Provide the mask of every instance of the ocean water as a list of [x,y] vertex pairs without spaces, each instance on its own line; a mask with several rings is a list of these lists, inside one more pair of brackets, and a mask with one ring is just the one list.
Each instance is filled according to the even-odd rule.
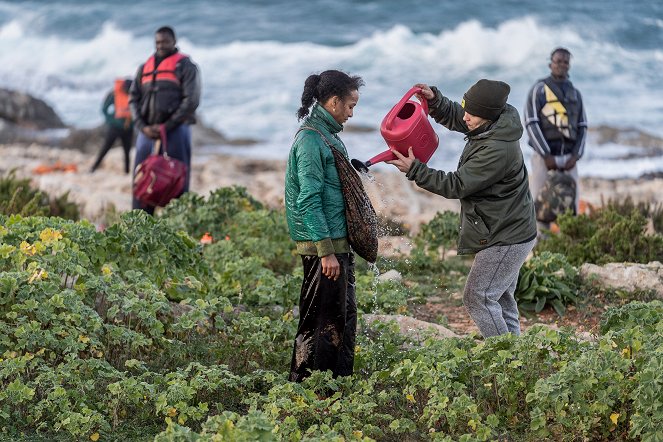
[[[500,79],[512,85],[509,102],[522,111],[527,92],[535,80],[548,75],[548,57],[552,48],[563,45],[572,51],[571,79],[582,93],[590,125],[638,129],[663,137],[663,3],[659,0],[625,1],[603,0],[545,2],[500,0],[488,3],[472,0],[463,2],[372,0],[276,0],[102,1],[0,1],[0,86],[23,90],[47,100],[70,126],[93,127],[103,122],[99,107],[115,76],[133,76],[138,65],[153,52],[153,31],[161,25],[173,25],[178,35],[178,46],[201,67],[203,94],[199,115],[202,121],[230,137],[254,138],[260,142],[252,147],[207,147],[205,151],[216,150],[264,158],[285,158],[298,123],[295,115],[306,76],[333,67],[363,76],[366,84],[350,125],[374,128],[372,132],[347,130],[342,136],[352,156],[364,160],[387,148],[377,130],[384,115],[416,81],[438,86],[446,95],[459,101],[464,91],[480,77]],[[663,158],[622,160],[623,154],[636,150],[620,145],[598,146],[591,137],[579,172],[586,176],[622,177],[663,170]],[[431,161],[432,166],[453,171],[464,142],[462,136],[435,125],[441,144]],[[521,143],[526,156],[532,155],[524,137]]]

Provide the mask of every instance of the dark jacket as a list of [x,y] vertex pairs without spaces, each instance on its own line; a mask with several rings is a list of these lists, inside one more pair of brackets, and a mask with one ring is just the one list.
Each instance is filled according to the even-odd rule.
[[439,123],[451,130],[465,133],[467,142],[459,160],[456,172],[437,171],[416,160],[407,174],[408,178],[424,189],[451,199],[459,199],[461,204],[461,222],[458,249],[459,254],[475,253],[491,246],[519,244],[534,239],[537,233],[533,200],[529,191],[528,176],[519,143],[523,130],[517,110],[508,104],[497,120],[484,130],[476,130],[471,134],[463,120],[464,110],[461,105],[446,98],[434,87],[435,99],[429,101],[430,115]]
[[[140,132],[146,125],[159,124],[165,124],[168,131],[182,124],[192,124],[196,123],[195,112],[200,102],[201,86],[200,77],[197,66],[193,63],[189,57],[184,57],[177,63],[174,72],[175,81],[153,81],[143,72],[145,64],[140,65],[130,91],[130,106],[135,126]],[[155,66],[159,70],[159,63]]]
[[120,118],[115,117],[115,95],[113,91],[110,91],[107,95],[102,106],[102,112],[104,116],[107,125],[119,129],[129,131],[133,130],[133,124],[130,119]]
[[[550,76],[538,81],[529,92],[524,115],[526,128],[529,138],[529,144],[540,156],[573,154],[579,158],[583,157],[587,132],[587,120],[581,94],[568,79],[558,80]],[[563,109],[556,109],[557,102]],[[545,91],[547,86],[549,92]]]
[[[291,238],[298,243],[297,247],[299,254],[316,254],[321,257],[333,253],[344,253],[350,251],[346,238],[347,234],[344,199],[334,157],[329,147],[317,132],[309,130],[302,130],[297,133],[288,157],[285,181],[285,206],[288,225]],[[309,126],[319,130],[329,142],[347,157],[346,148],[336,134],[342,130],[342,126],[319,104],[314,104],[310,116],[303,122],[302,127]]]

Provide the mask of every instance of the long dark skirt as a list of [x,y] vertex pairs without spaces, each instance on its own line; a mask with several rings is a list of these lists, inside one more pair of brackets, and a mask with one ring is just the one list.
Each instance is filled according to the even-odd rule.
[[334,376],[347,376],[353,373],[354,353],[357,322],[357,313],[355,293],[354,258],[353,253],[335,254],[341,268],[341,274],[335,282],[322,274],[321,258],[314,256],[302,256],[304,276],[300,297],[300,318],[294,346],[289,379],[298,383],[308,376],[311,370],[331,370]]

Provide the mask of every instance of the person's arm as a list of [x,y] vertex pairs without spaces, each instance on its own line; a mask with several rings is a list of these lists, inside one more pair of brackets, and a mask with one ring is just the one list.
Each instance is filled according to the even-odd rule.
[[143,66],[142,63],[139,67],[134,80],[130,88],[129,95],[129,101],[130,109],[135,128],[139,131],[142,131],[147,125],[146,121],[143,118],[141,112],[142,84],[142,76]]
[[544,105],[544,101],[543,82],[539,82],[530,89],[524,111],[525,127],[529,138],[530,144],[538,155],[542,157],[548,169],[558,169],[555,160],[551,153],[551,150],[543,134],[539,117],[539,111]]
[[188,58],[181,60],[181,74],[180,79],[182,91],[182,99],[179,106],[165,123],[166,130],[170,130],[185,122],[188,117],[194,114],[199,105],[201,92],[201,84],[200,77],[197,66]]
[[577,135],[575,144],[573,150],[573,155],[576,159],[576,161],[582,157],[584,153],[587,131],[588,126],[584,107],[582,99],[580,92],[576,90],[580,107],[579,112],[579,120],[577,124]]
[[415,158],[410,147],[407,158],[395,150],[391,151],[396,155],[397,159],[386,163],[395,165],[401,172],[405,172],[408,179],[415,182],[419,187],[449,199],[455,199],[464,198],[489,187],[503,178],[508,165],[510,161],[502,150],[489,146],[485,146],[477,150],[456,172],[446,172],[433,169]]
[[106,124],[110,124],[111,120],[114,119],[114,108],[113,112],[109,111],[112,105],[114,107],[114,92],[112,91],[107,94],[103,103],[101,111],[105,118]]
[[307,230],[311,239],[315,244],[319,257],[326,256],[334,251],[326,218],[323,209],[322,195],[325,183],[324,176],[324,167],[322,153],[322,149],[326,147],[316,134],[310,133],[301,134],[300,145],[296,154],[297,174],[300,188],[300,192],[297,201],[297,206],[301,211],[303,223]]
[[300,191],[297,201],[297,205],[301,211],[304,224],[309,233],[310,237],[316,246],[317,254],[321,259],[322,273],[330,279],[335,280],[340,276],[340,265],[334,253],[334,249],[327,221],[323,210],[322,195],[325,183],[324,178],[324,163],[321,150],[327,148],[323,141],[315,134],[303,134],[300,143],[305,144],[297,150],[296,162]]
[[463,133],[467,133],[469,130],[463,118],[465,113],[464,109],[460,104],[449,99],[442,94],[437,87],[433,86],[431,88],[435,98],[428,100],[429,112],[430,116],[434,118],[436,122],[445,126],[447,129]]

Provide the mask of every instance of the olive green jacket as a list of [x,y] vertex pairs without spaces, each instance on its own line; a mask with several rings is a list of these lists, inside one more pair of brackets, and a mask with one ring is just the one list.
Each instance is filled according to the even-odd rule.
[[463,119],[464,110],[461,105],[446,98],[436,88],[432,88],[436,96],[429,101],[430,115],[439,123],[451,130],[465,133],[467,141],[459,160],[457,170],[453,172],[436,171],[416,159],[406,176],[422,188],[450,199],[459,199],[461,204],[461,221],[458,248],[458,254],[475,253],[490,246],[520,244],[534,239],[537,233],[534,206],[529,189],[528,176],[519,143],[523,130],[517,110],[508,104],[498,119],[487,127],[470,132]]
[[[324,256],[334,253],[345,253],[351,251],[347,241],[347,232],[344,199],[334,158],[329,146],[324,141],[319,133],[311,130],[303,129],[298,132],[292,145],[288,159],[285,180],[285,207],[290,236],[297,244],[298,254]],[[339,151],[348,156],[345,146],[336,134],[344,128],[321,106],[316,103],[311,110],[311,115],[304,120],[302,127],[308,126],[319,130]]]

